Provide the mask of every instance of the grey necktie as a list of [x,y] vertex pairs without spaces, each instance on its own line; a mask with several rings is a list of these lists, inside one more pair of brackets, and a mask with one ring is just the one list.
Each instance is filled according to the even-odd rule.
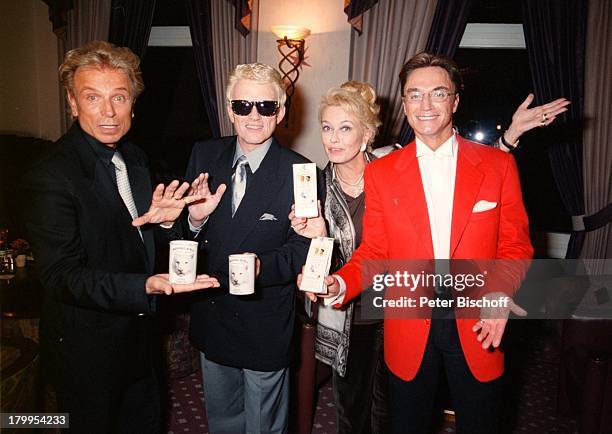
[[248,162],[245,155],[243,155],[238,158],[235,170],[232,176],[232,217],[233,217],[241,202],[244,196],[246,188],[246,179],[247,173],[246,166],[248,166]]
[[[138,213],[131,190],[127,169],[124,159],[119,151],[115,151],[111,161],[115,167],[116,178],[118,190],[120,195],[133,220],[138,217]],[[139,234],[142,240],[142,233],[138,227]]]

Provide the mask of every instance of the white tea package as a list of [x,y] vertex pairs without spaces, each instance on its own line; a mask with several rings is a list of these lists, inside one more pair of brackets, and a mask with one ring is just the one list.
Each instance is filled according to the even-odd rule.
[[181,284],[189,284],[194,283],[196,279],[197,261],[198,242],[194,241],[180,240],[170,241],[169,268],[169,273],[170,283]]
[[229,293],[235,295],[249,295],[254,293],[255,286],[256,260],[256,255],[252,253],[245,253],[243,254],[235,254],[229,255]]
[[317,195],[317,169],[315,163],[306,163],[304,164],[293,164],[293,181],[294,189],[295,217],[309,218],[318,216]]
[[310,245],[299,288],[300,290],[309,292],[322,294],[327,293],[327,288],[324,281],[329,272],[331,264],[334,239],[327,237],[318,237],[312,239]]

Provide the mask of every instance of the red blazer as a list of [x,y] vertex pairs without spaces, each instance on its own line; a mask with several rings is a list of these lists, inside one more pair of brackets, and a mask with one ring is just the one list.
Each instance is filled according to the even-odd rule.
[[[471,142],[457,135],[458,148],[450,247],[450,259],[531,259],[533,252],[529,237],[528,220],[523,204],[518,173],[514,158],[507,153]],[[416,154],[416,145],[414,141],[404,148],[369,164],[365,172],[366,209],[363,221],[363,236],[361,244],[347,264],[336,273],[343,278],[347,286],[344,304],[354,298],[373,282],[362,282],[360,261],[382,259],[430,259],[434,257],[427,206]],[[393,374],[407,381],[412,380],[417,374],[424,352],[430,328],[430,319],[387,319],[385,321],[385,359]],[[462,348],[471,372],[480,381],[490,381],[503,374],[504,360],[501,349],[490,351],[483,350],[472,329],[476,319],[456,319]],[[512,295],[520,285],[527,268],[523,266],[518,272],[502,274],[496,278],[499,286],[491,291],[502,291]],[[488,211],[473,213],[473,207],[480,200],[498,203],[496,207]]]

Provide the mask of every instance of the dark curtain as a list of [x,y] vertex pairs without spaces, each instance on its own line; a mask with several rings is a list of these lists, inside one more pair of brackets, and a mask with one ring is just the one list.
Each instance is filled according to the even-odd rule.
[[[438,0],[435,14],[425,50],[426,52],[445,55],[451,58],[453,58],[461,40],[465,30],[470,10],[472,4],[472,0]],[[405,119],[404,120],[398,141],[401,144],[406,144],[414,140],[414,132]],[[403,92],[403,88],[399,91]]]
[[344,10],[352,27],[356,30],[361,34],[362,30],[363,20],[363,14],[375,5],[379,0],[344,0]]
[[[560,97],[565,97],[573,102],[567,112],[543,133],[538,136],[548,147],[550,161],[555,182],[563,203],[570,215],[579,216],[584,215],[583,171],[582,173],[582,133],[583,95],[587,2],[571,0],[523,0],[522,5],[525,37],[530,67],[532,72],[536,106]],[[580,229],[581,218],[578,218],[571,235],[566,258],[578,258],[584,239],[584,231]]]
[[214,68],[213,59],[211,6],[209,1],[187,0],[187,11],[196,67],[204,104],[212,134],[216,138],[220,137],[220,130],[216,99]]
[[241,33],[245,37],[248,35],[251,29],[252,7],[252,2],[248,0],[229,0],[227,1],[235,7],[235,29]]
[[144,57],[150,34],[155,7],[156,0],[112,0],[109,36],[109,42],[119,46],[129,47],[132,51],[142,59]]
[[43,0],[44,3],[48,5],[49,13],[49,19],[52,24],[53,31],[56,35],[60,34],[65,31],[67,24],[67,16],[68,12],[74,8],[74,4],[73,0]]

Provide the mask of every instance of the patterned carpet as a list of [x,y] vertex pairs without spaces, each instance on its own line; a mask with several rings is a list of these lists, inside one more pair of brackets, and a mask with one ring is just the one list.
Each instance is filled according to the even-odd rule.
[[[559,417],[555,413],[556,387],[558,375],[558,355],[549,335],[537,324],[523,321],[516,332],[508,336],[512,348],[507,361],[505,416],[504,425],[506,433],[519,434],[573,434],[577,433],[575,421]],[[168,433],[208,433],[203,403],[203,394],[199,371],[184,378],[172,381],[170,385],[170,406],[168,428]],[[331,387],[328,382],[319,391],[312,434],[337,434],[336,419]],[[453,422],[442,420],[436,434],[455,433]]]
[[204,408],[203,393],[200,374],[199,371],[184,378],[172,381],[170,385],[170,412],[168,434],[188,433],[208,433],[208,428]]
[[318,434],[337,434],[337,423],[335,411],[335,406],[333,400],[333,394],[331,384],[331,380],[326,384],[320,388],[317,401],[314,423],[312,432]]

